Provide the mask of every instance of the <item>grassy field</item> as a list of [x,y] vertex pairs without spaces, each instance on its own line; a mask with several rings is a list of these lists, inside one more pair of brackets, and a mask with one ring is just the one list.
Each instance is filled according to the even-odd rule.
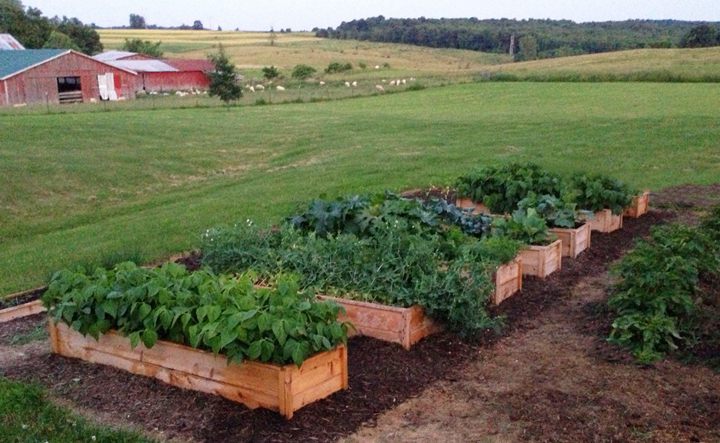
[[518,79],[541,80],[561,79],[566,80],[587,80],[591,79],[604,80],[703,81],[720,82],[720,47],[688,49],[645,49],[550,59],[492,66],[482,69],[487,73],[492,74],[503,73],[512,75]]
[[[261,67],[275,65],[288,72],[297,64],[309,64],[321,72],[332,62],[351,62],[356,68],[350,73],[334,76],[353,80],[360,78],[392,78],[397,76],[460,75],[475,71],[481,67],[511,61],[510,56],[463,50],[426,48],[417,46],[340,40],[320,39],[309,33],[276,34],[275,44],[271,46],[268,33],[244,32],[138,30],[100,30],[101,39],[106,49],[118,49],[127,37],[163,42],[162,47],[167,57],[204,58],[210,53],[216,52],[219,44],[223,45],[229,56],[245,74],[259,77]],[[360,69],[360,63],[367,64],[367,69]],[[381,66],[380,70],[374,70],[375,66]]]
[[582,169],[611,173],[639,187],[659,188],[684,182],[715,183],[720,175],[720,90],[713,84],[484,83],[437,88],[395,95],[322,103],[258,107],[136,111],[55,115],[0,116],[0,133],[4,134],[0,150],[0,219],[0,295],[40,285],[53,270],[81,262],[96,261],[113,254],[139,255],[150,261],[194,246],[205,228],[252,218],[262,222],[277,221],[297,204],[323,193],[333,196],[353,192],[378,191],[450,183],[456,176],[479,164],[531,159],[563,174]]

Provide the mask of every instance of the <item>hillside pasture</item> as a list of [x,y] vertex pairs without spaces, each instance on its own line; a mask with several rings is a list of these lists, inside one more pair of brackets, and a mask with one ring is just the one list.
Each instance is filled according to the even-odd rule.
[[0,146],[0,239],[4,253],[0,257],[0,295],[41,285],[52,271],[79,263],[97,263],[107,256],[129,255],[151,261],[197,246],[201,232],[210,227],[252,219],[262,223],[276,222],[298,204],[323,193],[329,196],[446,184],[476,165],[530,159],[564,175],[582,169],[613,174],[638,187],[654,189],[689,182],[704,184],[716,182],[720,172],[720,109],[716,106],[720,92],[713,84],[598,84],[482,83],[437,88],[401,94],[322,103],[275,106],[38,115],[0,116],[0,133],[9,134]]

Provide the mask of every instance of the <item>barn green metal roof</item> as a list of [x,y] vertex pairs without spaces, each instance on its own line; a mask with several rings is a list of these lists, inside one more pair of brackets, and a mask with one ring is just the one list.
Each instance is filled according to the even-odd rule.
[[4,50],[0,51],[0,80],[25,69],[41,63],[68,51],[64,49],[31,49],[29,50]]

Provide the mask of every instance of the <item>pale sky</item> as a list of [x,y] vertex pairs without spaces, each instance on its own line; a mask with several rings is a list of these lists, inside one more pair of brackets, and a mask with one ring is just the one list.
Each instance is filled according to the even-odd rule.
[[198,18],[208,28],[259,30],[290,28],[294,30],[308,30],[314,27],[335,27],[343,21],[373,16],[446,18],[457,17],[498,18],[539,18],[568,19],[576,21],[597,21],[635,19],[669,19],[703,21],[720,21],[720,0],[507,0],[503,1],[473,0],[450,1],[436,0],[315,0],[265,0],[257,1],[223,0],[206,1],[192,0],[92,0],[24,0],[25,5],[40,8],[47,16],[64,15],[78,18],[87,23],[95,23],[100,26],[127,26],[129,13],[136,13],[145,17],[148,24],[167,26],[190,24]]

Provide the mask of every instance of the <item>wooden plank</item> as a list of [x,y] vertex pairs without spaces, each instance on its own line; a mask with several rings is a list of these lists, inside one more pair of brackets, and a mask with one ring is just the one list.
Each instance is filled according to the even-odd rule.
[[408,349],[423,338],[440,330],[440,327],[427,317],[419,306],[404,308],[393,307],[374,303],[362,302],[327,296],[318,296],[318,299],[332,301],[344,307],[347,315],[341,317],[342,321],[350,321],[357,330],[350,335],[361,335],[392,343],[397,343]]
[[39,299],[31,302],[16,306],[0,310],[0,323],[6,323],[18,319],[41,313],[46,311]]
[[575,258],[590,247],[591,226],[587,223],[575,229],[570,229],[554,228],[549,231],[557,236],[562,243],[562,256]]
[[625,210],[624,215],[628,217],[634,218],[638,218],[644,215],[649,211],[649,207],[650,191],[644,191],[643,193],[635,197],[634,197],[633,201],[629,207]]
[[522,276],[523,272],[522,258],[519,256],[511,262],[499,267],[495,274],[495,289],[492,301],[495,305],[498,305],[518,292],[522,290],[523,280]]
[[558,240],[547,246],[530,246],[521,251],[523,274],[541,278],[545,278],[555,272],[560,270],[562,265],[562,242]]
[[456,204],[455,205],[459,208],[466,210],[472,209],[474,215],[487,214],[492,214],[488,207],[481,203],[474,202],[470,199],[465,198],[461,198],[456,200]]
[[622,228],[623,224],[623,215],[614,215],[611,210],[607,209],[595,213],[594,218],[588,221],[593,231],[597,231],[603,233],[610,233]]
[[[155,378],[168,384],[221,396],[253,408],[261,407],[278,411],[287,418],[291,418],[296,409],[341,389],[347,389],[347,352],[344,346],[311,357],[299,368],[293,364],[283,366],[253,362],[246,362],[240,365],[228,364],[225,358],[211,353],[160,340],[151,350],[141,345],[134,350],[130,348],[129,340],[112,331],[102,336],[97,341],[90,337],[85,337],[63,324],[50,321],[49,328],[53,352],[68,357],[81,359],[92,363],[108,365],[139,375]],[[295,401],[293,392],[302,392],[302,401]],[[331,385],[327,380],[335,380]]]

